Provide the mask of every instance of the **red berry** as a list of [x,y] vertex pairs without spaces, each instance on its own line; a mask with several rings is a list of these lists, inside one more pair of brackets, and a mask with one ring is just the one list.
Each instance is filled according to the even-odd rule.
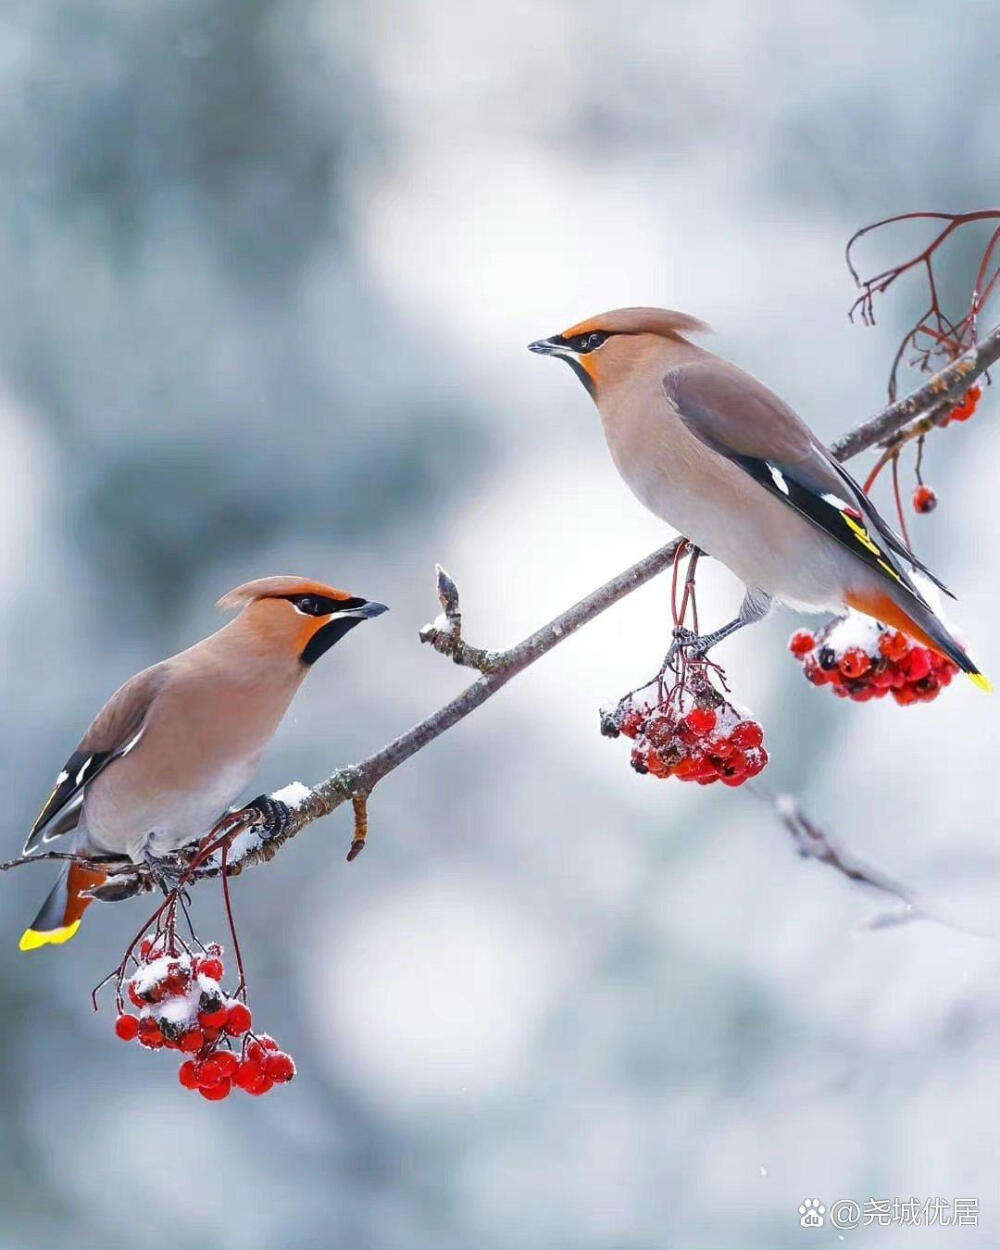
[[200,1012],[198,1018],[199,1022],[204,1029],[220,1029],[224,1027],[228,1018],[228,1008],[224,1005],[214,1010]]
[[219,1062],[220,1056],[211,1056],[200,1063],[198,1067],[198,1082],[200,1087],[211,1086],[227,1078],[224,1065]]
[[222,1050],[213,1057],[216,1064],[224,1077],[231,1080],[235,1075],[239,1066],[239,1060],[233,1052],[228,1050]]
[[198,1088],[198,1077],[197,1066],[193,1060],[187,1060],[180,1065],[178,1076],[179,1081],[185,1088],[192,1089]]
[[259,1096],[268,1093],[273,1087],[273,1081],[262,1071],[258,1071],[256,1075],[241,1087],[248,1093],[253,1096]]
[[927,648],[916,646],[910,650],[905,663],[904,669],[907,679],[912,683],[917,682],[928,676],[932,669],[931,653]]
[[879,651],[889,660],[897,663],[908,654],[910,646],[909,641],[905,635],[899,630],[891,630],[882,633],[879,639]]
[[856,680],[868,672],[871,667],[871,660],[867,653],[860,648],[850,648],[841,658],[839,664],[840,671],[844,677],[850,680]]
[[763,742],[763,730],[757,722],[751,720],[739,722],[730,733],[730,740],[735,747],[742,751],[760,747]]
[[920,514],[928,514],[936,508],[938,500],[935,491],[928,485],[921,483],[914,490],[912,500],[914,510]]
[[747,770],[748,776],[753,777],[759,774],[767,764],[769,760],[768,753],[765,748],[761,747],[747,751]]
[[789,648],[793,655],[799,658],[802,658],[814,649],[816,644],[814,634],[807,630],[799,630],[793,634],[789,642]]
[[280,1049],[276,1039],[265,1033],[257,1035],[257,1039],[265,1051],[277,1051]]
[[231,1083],[227,1078],[209,1086],[199,1084],[199,1093],[206,1099],[212,1101],[222,1100],[229,1096],[231,1089]]
[[705,736],[714,730],[717,718],[715,711],[709,708],[697,707],[687,713],[684,718],[684,722],[691,731],[699,736]]
[[645,737],[655,747],[668,747],[673,741],[676,735],[674,723],[670,718],[663,716],[655,716],[648,721],[645,730]]
[[814,655],[809,655],[806,659],[803,665],[803,672],[806,678],[813,684],[820,686],[829,682],[830,676],[826,671],[820,667]]
[[620,725],[620,732],[631,739],[636,738],[642,731],[645,721],[645,717],[637,711],[631,710],[622,717]]
[[973,385],[965,394],[962,401],[949,415],[949,420],[963,421],[969,419],[974,413],[982,394],[981,388],[977,385]]
[[140,946],[140,957],[144,960],[148,959],[151,953],[153,945],[152,941],[149,939],[144,939]]
[[268,1054],[264,1066],[264,1071],[267,1078],[274,1082],[288,1082],[294,1077],[296,1071],[294,1062],[286,1052],[277,1051]]
[[224,1028],[226,1033],[232,1036],[238,1036],[248,1031],[251,1027],[252,1019],[249,1009],[242,1003],[235,1003],[228,1010]]
[[139,1032],[139,1020],[136,1016],[128,1014],[120,1014],[115,1023],[115,1033],[122,1040],[128,1042],[136,1038]]
[[252,1082],[262,1075],[262,1065],[260,1061],[248,1058],[239,1062],[232,1079],[234,1083],[241,1088],[246,1088],[248,1083]]
[[712,782],[719,776],[719,771],[717,765],[709,757],[705,756],[700,759],[698,768],[693,778],[700,783],[705,784]]
[[217,958],[209,958],[201,961],[198,970],[204,976],[217,982],[221,981],[224,974],[224,967],[222,961]]
[[128,996],[133,1005],[141,1007],[145,1005],[144,1000],[139,994],[131,980],[128,985]]
[[736,748],[728,737],[713,738],[707,745],[706,749],[709,755],[714,759],[726,759]]
[[205,1035],[199,1030],[193,1029],[186,1032],[182,1037],[180,1041],[180,1049],[187,1053],[196,1053],[201,1050],[205,1043]]

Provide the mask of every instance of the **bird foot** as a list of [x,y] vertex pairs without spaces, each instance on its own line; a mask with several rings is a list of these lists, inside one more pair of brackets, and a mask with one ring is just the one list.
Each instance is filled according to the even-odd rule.
[[247,821],[247,827],[255,830],[267,840],[280,836],[286,832],[291,822],[292,810],[287,804],[268,795],[262,794],[245,805],[240,811],[241,815],[250,817]]
[[676,627],[673,632],[673,641],[666,655],[661,670],[661,674],[673,666],[675,661],[680,654],[687,660],[692,661],[703,659],[716,640],[713,635],[699,635],[685,627]]
[[142,862],[147,871],[155,889],[159,889],[164,895],[169,895],[173,890],[181,887],[187,869],[181,866],[173,856],[158,856],[147,849],[144,854]]

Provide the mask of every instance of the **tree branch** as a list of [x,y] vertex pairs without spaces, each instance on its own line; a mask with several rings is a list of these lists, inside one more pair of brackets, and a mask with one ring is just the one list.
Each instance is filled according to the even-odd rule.
[[831,445],[830,452],[839,461],[843,462],[872,447],[884,445],[922,431],[908,428],[918,422],[928,422],[928,430],[946,418],[959,398],[977,378],[1000,360],[1000,326],[997,326],[974,346],[931,377],[925,384],[903,399],[890,404],[880,412],[844,435]]
[[[337,770],[310,790],[296,782],[271,797],[288,805],[290,817],[275,834],[252,827],[239,811],[229,814],[199,847],[187,848],[158,865],[165,874],[191,880],[220,875],[223,870],[221,851],[205,857],[204,848],[219,837],[220,828],[228,833],[243,826],[228,850],[225,872],[237,876],[247,865],[270,860],[281,846],[303,828],[349,801],[354,805],[355,828],[348,859],[353,859],[363,846],[367,829],[366,800],[380,781],[491,698],[511,680],[581,628],[671,565],[682,539],[678,538],[642,559],[506,651],[489,651],[464,642],[458,590],[451,578],[438,565],[436,585],[443,615],[419,632],[421,640],[459,664],[479,671],[479,677],[456,697],[364,760]],[[998,326],[979,343],[903,400],[892,404],[833,443],[831,453],[842,462],[898,436],[915,421],[946,415],[958,395],[1000,358],[1000,330]],[[153,888],[148,866],[102,862],[98,867],[115,873],[108,885],[94,891],[95,897],[115,901]],[[0,870],[26,861],[18,860],[0,866]]]

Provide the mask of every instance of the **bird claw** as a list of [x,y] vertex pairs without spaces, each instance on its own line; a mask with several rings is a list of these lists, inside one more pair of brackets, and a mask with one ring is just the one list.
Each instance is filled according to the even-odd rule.
[[696,661],[704,658],[712,644],[711,636],[701,636],[684,627],[675,627],[673,634],[673,641],[664,661],[661,673],[669,667],[673,667],[674,662],[678,655],[682,655],[687,661]]
[[278,838],[287,831],[291,822],[292,810],[287,804],[268,795],[262,794],[241,808],[241,815],[248,816],[247,827],[255,830],[266,839]]

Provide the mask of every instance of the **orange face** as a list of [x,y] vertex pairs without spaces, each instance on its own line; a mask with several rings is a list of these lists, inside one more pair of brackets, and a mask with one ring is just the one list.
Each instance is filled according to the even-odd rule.
[[312,663],[357,624],[387,611],[384,605],[353,596],[348,592],[312,580],[293,577],[272,577],[250,582],[229,593],[219,603],[224,608],[245,608],[240,620],[266,645],[281,654],[291,652],[308,665]]
[[529,350],[541,354],[558,356],[569,363],[593,397],[601,384],[623,377],[642,357],[651,342],[663,337],[676,338],[681,334],[706,331],[709,327],[691,316],[674,310],[644,307],[629,307],[615,310],[582,320],[558,335],[529,344]]

